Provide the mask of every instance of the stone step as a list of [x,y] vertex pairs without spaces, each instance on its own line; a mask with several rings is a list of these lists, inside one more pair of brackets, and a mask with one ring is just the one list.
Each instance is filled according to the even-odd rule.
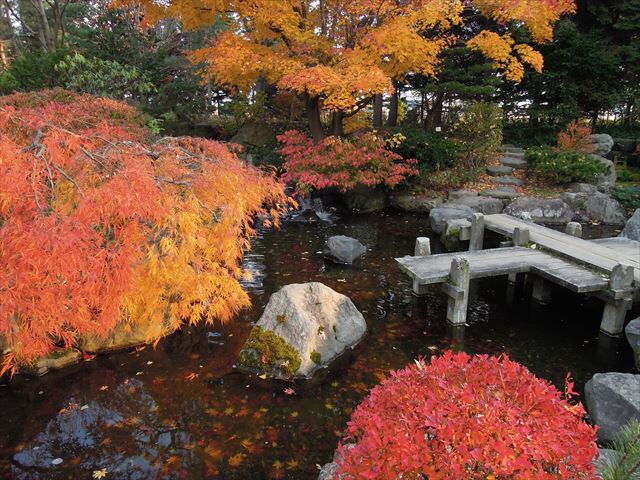
[[512,176],[502,176],[500,177],[496,177],[492,178],[492,182],[497,184],[504,185],[513,185],[520,186],[524,184],[524,182],[520,179],[516,177]]
[[510,167],[516,169],[527,169],[529,165],[527,161],[523,159],[510,157],[503,157],[502,160],[502,164],[505,166]]
[[506,151],[507,152],[503,152],[503,156],[508,157],[522,159],[524,159],[525,155],[525,153],[524,152],[520,152]]
[[468,190],[453,190],[455,191],[450,191],[448,197],[449,202],[455,203],[458,200],[469,197],[474,197],[478,195],[478,191]]
[[517,147],[514,147],[508,146],[503,148],[503,151],[509,153],[513,153],[524,154],[525,152],[525,150],[521,148]]
[[479,195],[485,197],[491,197],[500,199],[505,200],[513,200],[521,195],[514,188],[505,186],[501,186],[494,189],[480,191]]
[[486,170],[488,175],[495,177],[501,176],[512,175],[513,173],[513,168],[508,166],[501,165],[499,166],[489,166]]

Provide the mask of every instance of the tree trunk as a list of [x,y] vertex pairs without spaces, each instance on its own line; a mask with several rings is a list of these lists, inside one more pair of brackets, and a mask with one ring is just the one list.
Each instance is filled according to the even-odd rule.
[[52,37],[51,31],[45,8],[42,0],[30,0],[35,10],[38,23],[38,36],[43,47],[47,51],[54,52],[56,49],[56,43]]
[[344,126],[343,128],[344,112],[341,110],[337,110],[332,113],[331,135],[340,137],[344,135]]
[[399,103],[400,87],[398,83],[395,83],[395,90],[390,98],[389,109],[389,113],[387,123],[388,127],[393,127],[397,126],[398,120],[398,107]]
[[375,94],[373,98],[373,127],[376,129],[381,129],[383,126],[383,98],[382,94]]
[[433,131],[435,127],[440,125],[442,118],[442,111],[444,100],[444,93],[440,92],[436,96],[430,109],[428,109],[427,114],[425,120],[423,124],[425,131]]
[[320,113],[319,98],[316,96],[312,97],[307,94],[306,97],[306,110],[308,122],[309,127],[313,138],[316,143],[320,142],[324,138],[324,134],[320,118]]
[[591,127],[594,132],[595,130],[597,125],[598,111],[593,111],[591,117]]

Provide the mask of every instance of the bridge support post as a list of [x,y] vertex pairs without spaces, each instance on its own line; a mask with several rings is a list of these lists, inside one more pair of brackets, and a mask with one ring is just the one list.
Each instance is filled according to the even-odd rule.
[[634,279],[634,274],[633,267],[620,263],[613,268],[611,275],[609,284],[610,292],[610,297],[606,302],[600,327],[601,332],[611,336],[620,336],[623,332],[626,314],[632,307],[633,300],[627,296],[621,298],[615,293],[631,289]]
[[453,325],[464,325],[466,321],[468,299],[470,278],[470,268],[468,260],[463,257],[454,257],[451,263],[449,278],[449,283],[444,285],[443,288],[449,297],[447,309],[447,321]]
[[516,227],[513,234],[513,242],[514,246],[521,247],[527,247],[530,242],[530,232],[528,228],[524,228]]
[[425,296],[427,293],[427,285],[421,284],[419,283],[418,279],[414,279],[413,282],[413,294],[418,297]]
[[549,303],[551,300],[552,288],[551,283],[544,279],[539,277],[535,277],[533,287],[532,294],[532,298],[541,303]]
[[480,213],[475,213],[471,220],[471,229],[470,238],[469,251],[478,251],[483,249],[483,243],[485,226],[484,215]]
[[578,222],[569,222],[566,226],[565,233],[571,236],[579,238],[582,238],[582,225]]
[[418,257],[421,256],[427,256],[431,255],[430,239],[426,237],[418,237],[416,240],[414,256]]

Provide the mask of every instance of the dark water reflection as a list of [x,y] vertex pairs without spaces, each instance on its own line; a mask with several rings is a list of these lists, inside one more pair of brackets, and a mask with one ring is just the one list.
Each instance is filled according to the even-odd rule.
[[[419,356],[431,356],[451,347],[473,353],[506,353],[538,374],[560,386],[570,370],[580,389],[593,373],[606,370],[631,371],[632,362],[630,350],[624,341],[598,341],[598,328],[602,307],[599,302],[558,290],[553,304],[541,307],[529,302],[527,285],[508,292],[506,278],[477,282],[470,306],[469,326],[463,336],[447,329],[445,322],[446,298],[434,287],[425,299],[412,298],[409,281],[400,273],[392,258],[412,253],[415,237],[430,234],[424,217],[391,215],[345,218],[332,226],[288,224],[280,232],[262,232],[245,263],[255,274],[248,286],[255,306],[232,325],[194,328],[171,336],[157,347],[105,356],[41,378],[16,378],[11,384],[0,387],[0,477],[24,479],[77,479],[98,477],[136,479],[160,478],[309,479],[317,476],[317,464],[328,462],[353,410],[371,386],[377,384],[392,369],[402,367]],[[233,363],[242,344],[272,293],[288,283],[319,281],[352,298],[367,320],[371,332],[353,356],[331,370],[320,383],[291,385],[272,384],[234,372]],[[320,254],[325,237],[342,233],[359,239],[371,249],[359,266],[349,268],[326,264]],[[284,387],[294,388],[295,394],[287,395]]]

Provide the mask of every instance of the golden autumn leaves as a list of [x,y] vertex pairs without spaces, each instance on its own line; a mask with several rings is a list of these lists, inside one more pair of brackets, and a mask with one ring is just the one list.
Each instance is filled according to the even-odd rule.
[[506,2],[483,0],[464,2],[460,0],[417,0],[406,2],[379,0],[355,0],[347,2],[338,0],[304,1],[262,0],[175,0],[161,4],[153,0],[143,0],[146,22],[152,23],[163,17],[174,17],[181,20],[186,29],[196,29],[224,20],[228,28],[216,38],[211,46],[195,51],[192,58],[195,63],[204,63],[206,75],[220,84],[247,91],[261,76],[282,89],[321,98],[325,107],[334,110],[351,110],[362,97],[393,92],[393,81],[409,73],[419,73],[430,76],[437,76],[440,55],[443,50],[462,41],[459,34],[464,28],[470,12],[493,21],[500,31],[484,30],[467,42],[468,46],[481,52],[510,80],[521,81],[526,64],[538,71],[542,69],[542,56],[529,45],[517,43],[509,32],[508,24],[525,25],[535,44],[551,40],[553,24],[561,15],[575,11],[573,0],[517,0]]
[[240,283],[242,273],[239,263],[253,233],[252,218],[257,215],[270,216],[275,223],[289,204],[281,183],[242,162],[220,142],[186,138],[166,138],[150,143],[139,113],[125,103],[55,90],[5,97],[0,104],[0,139],[3,155],[0,159],[0,264],[0,331],[12,353],[5,357],[5,369],[61,347],[73,347],[83,335],[106,336],[117,324],[137,325],[151,340],[186,323],[227,321],[250,302]]

